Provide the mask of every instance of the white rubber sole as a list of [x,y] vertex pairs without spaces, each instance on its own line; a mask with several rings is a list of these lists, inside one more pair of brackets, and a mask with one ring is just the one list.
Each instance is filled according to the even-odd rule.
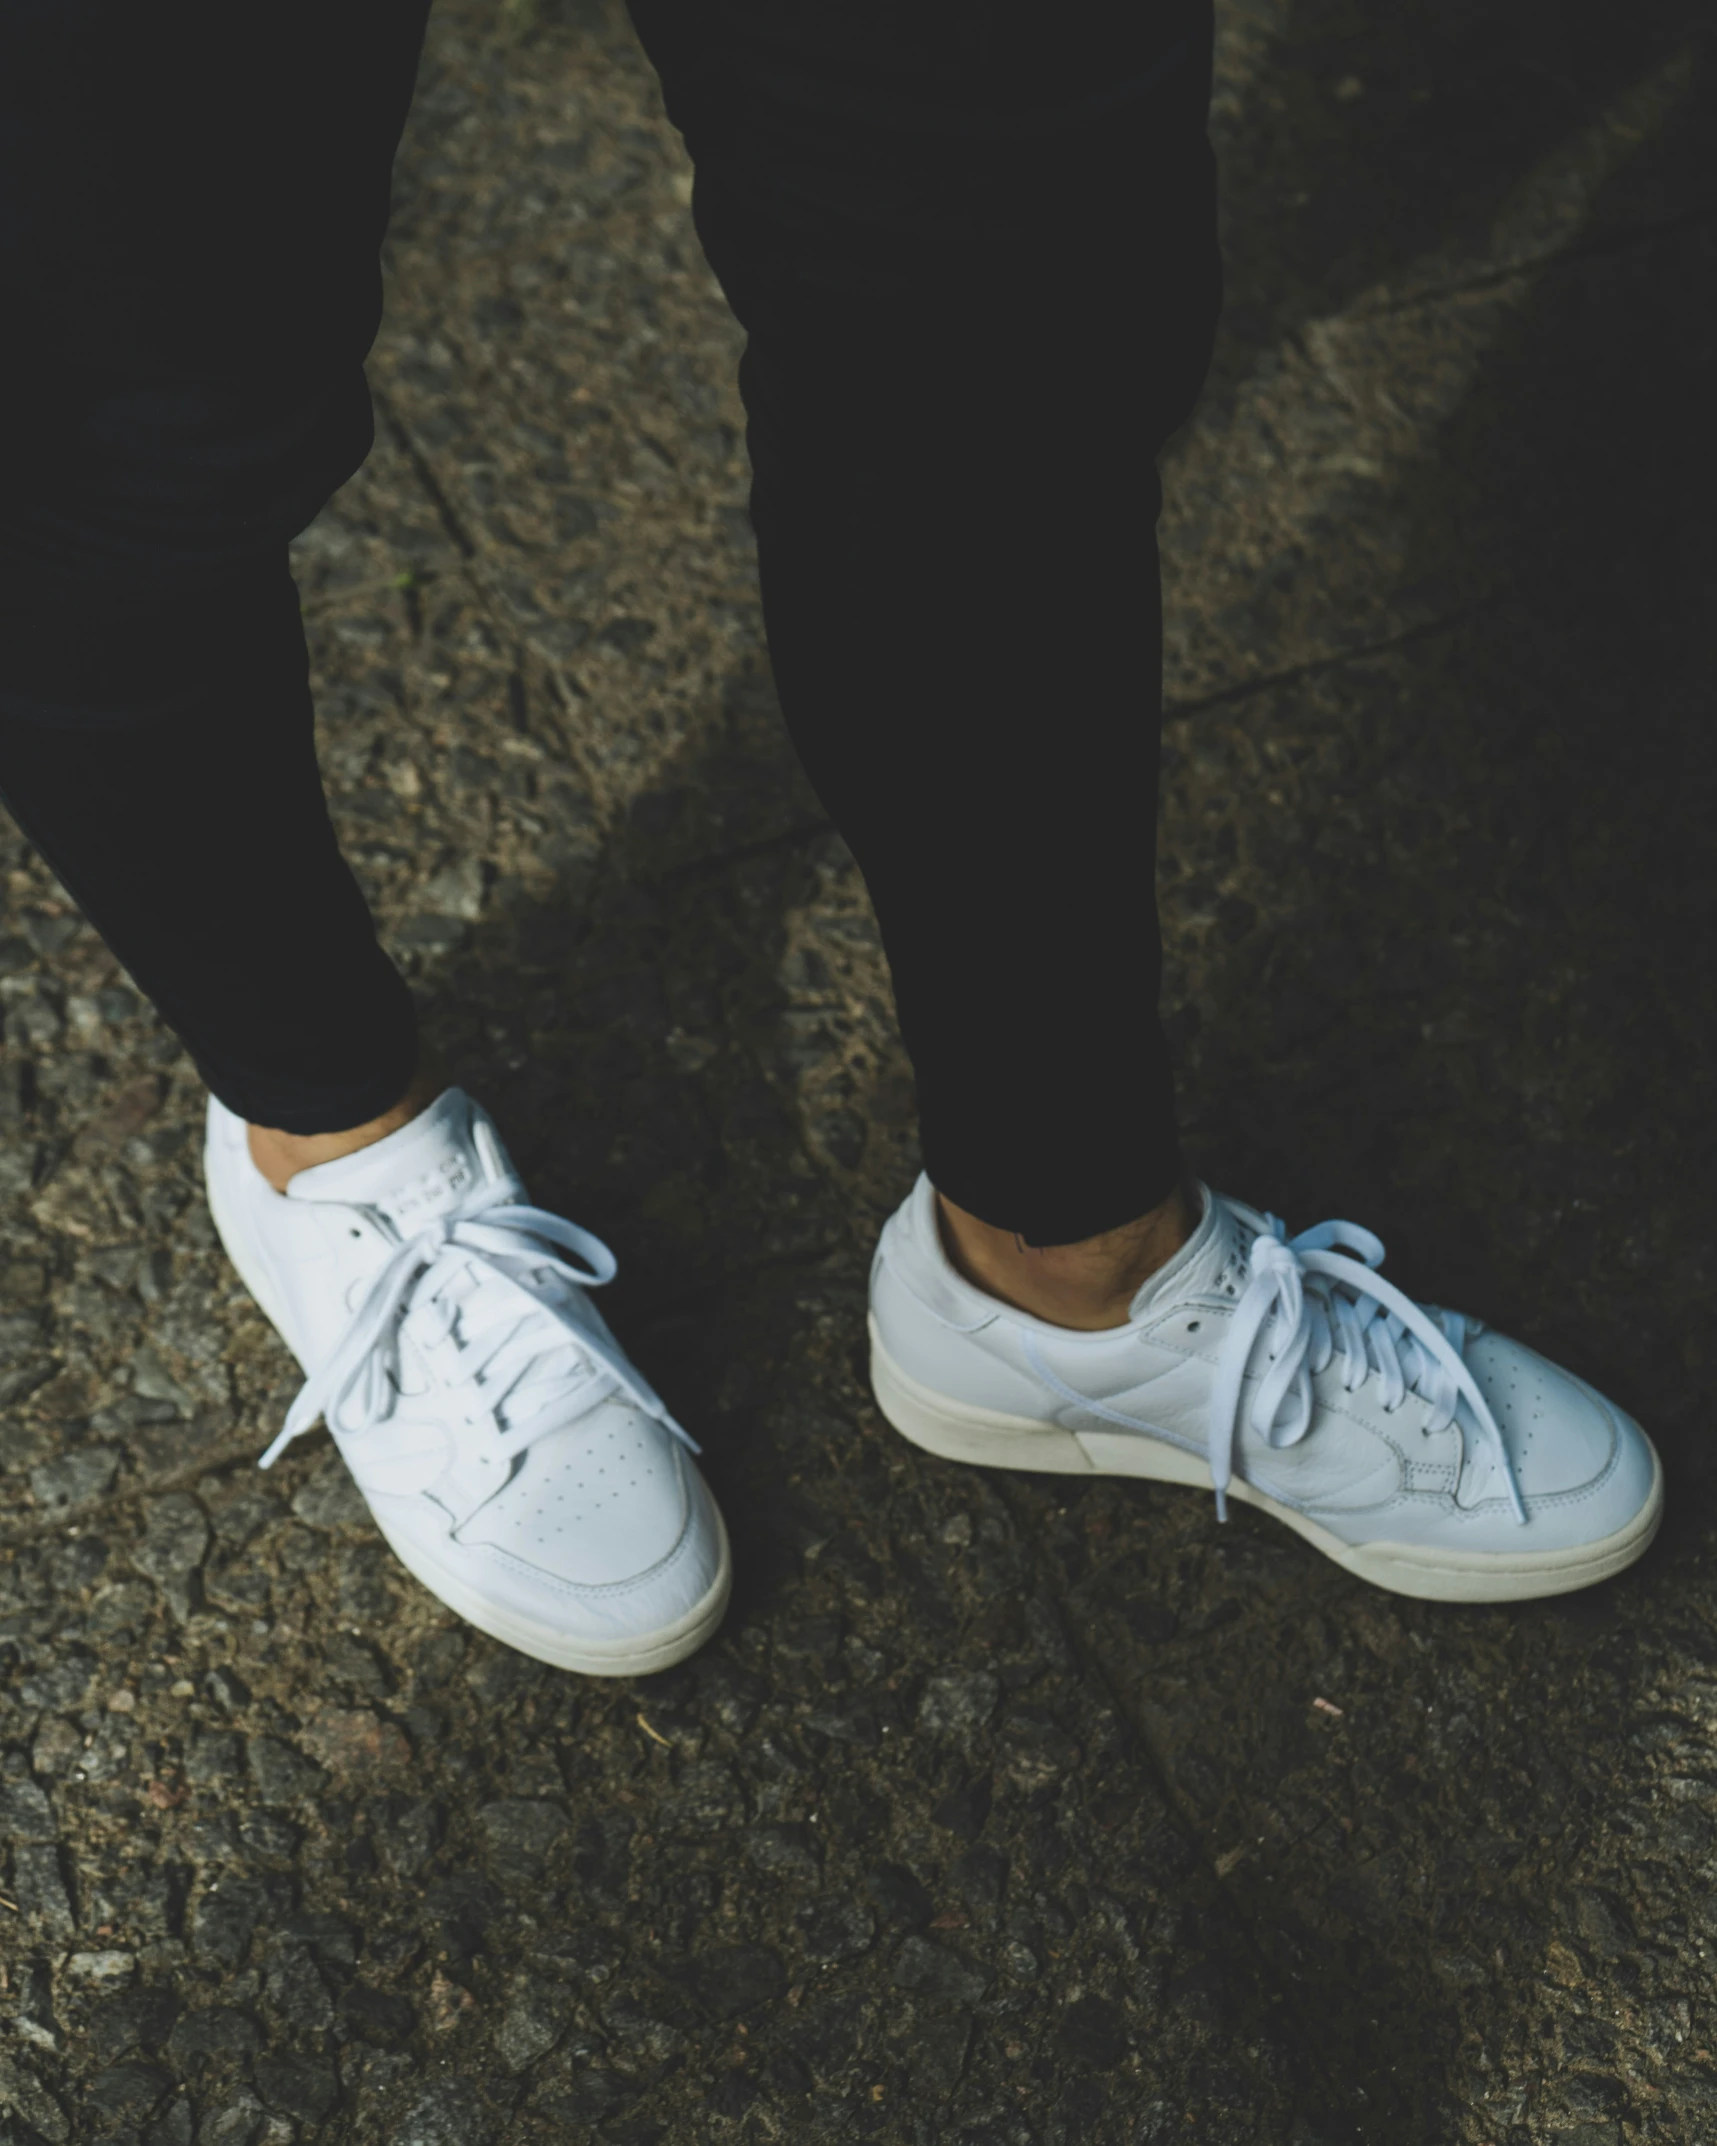
[[[1533,1599],[1571,1592],[1607,1579],[1634,1563],[1648,1549],[1663,1516],[1663,1469],[1654,1449],[1654,1478],[1646,1505],[1625,1527],[1595,1542],[1562,1549],[1500,1555],[1388,1542],[1354,1545],[1236,1476],[1228,1495],[1275,1517],[1349,1573],[1388,1591],[1427,1600],[1479,1603]],[[928,1388],[908,1374],[886,1353],[873,1315],[870,1321],[872,1386],[883,1416],[909,1441],[942,1458],[971,1464],[1073,1475],[1125,1476],[1210,1489],[1205,1460],[1152,1437],[1122,1432],[1081,1432],[972,1406]]]
[[[555,1667],[587,1675],[619,1677],[650,1674],[667,1668],[696,1652],[713,1636],[725,1613],[733,1586],[731,1550],[724,1521],[712,1498],[711,1502],[722,1550],[716,1579],[697,1604],[675,1621],[650,1633],[613,1641],[576,1638],[521,1617],[492,1603],[416,1545],[397,1537],[372,1510],[371,1517],[401,1563],[434,1596],[472,1626],[504,1644]],[[205,1185],[212,1218],[229,1260],[256,1303],[301,1365],[282,1307],[264,1276],[242,1253],[242,1236],[225,1208],[216,1172],[205,1150]]]

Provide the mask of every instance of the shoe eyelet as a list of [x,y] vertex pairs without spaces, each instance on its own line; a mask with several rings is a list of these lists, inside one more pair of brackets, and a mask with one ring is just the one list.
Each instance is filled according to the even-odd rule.
[[1187,1329],[1189,1333],[1197,1332],[1200,1328],[1201,1323],[1198,1319],[1189,1322]]

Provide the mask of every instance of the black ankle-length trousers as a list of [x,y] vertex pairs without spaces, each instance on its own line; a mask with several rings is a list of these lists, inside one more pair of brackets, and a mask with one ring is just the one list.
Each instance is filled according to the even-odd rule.
[[[697,231],[749,339],[741,366],[768,641],[791,737],[872,890],[918,1085],[926,1168],[955,1202],[1034,1243],[1066,1242],[1117,1225],[1163,1198],[1179,1173],[1169,1062],[1156,1011],[1161,962],[1153,886],[1162,649],[1155,535],[1158,449],[1191,409],[1207,364],[1220,293],[1208,111],[1211,17],[1197,0],[634,0],[633,17],[694,160]],[[314,759],[306,655],[285,546],[364,457],[372,434],[361,365],[380,319],[377,252],[423,29],[423,0],[300,0],[288,11],[71,0],[0,0],[0,280],[10,317],[0,356],[0,794],[231,1109],[289,1132],[337,1130],[379,1113],[404,1089],[415,1047],[411,1006],[333,839]]]

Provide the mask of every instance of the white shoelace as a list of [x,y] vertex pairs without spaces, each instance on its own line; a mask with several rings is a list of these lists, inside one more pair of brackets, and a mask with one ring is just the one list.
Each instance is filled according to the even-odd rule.
[[[400,1324],[426,1278],[430,1285],[421,1301],[439,1313],[438,1329],[419,1344],[446,1384],[472,1386],[464,1425],[473,1432],[487,1430],[482,1451],[495,1460],[508,1460],[566,1419],[566,1377],[542,1378],[545,1354],[559,1356],[569,1343],[606,1377],[600,1392],[585,1396],[587,1406],[617,1388],[694,1453],[701,1450],[613,1342],[577,1318],[567,1286],[590,1290],[613,1279],[618,1261],[600,1239],[552,1213],[513,1201],[504,1188],[484,1184],[395,1248],[375,1278],[337,1349],[307,1379],[259,1466],[267,1468],[320,1417],[344,1436],[360,1432],[391,1414],[398,1396]],[[486,1268],[525,1291],[537,1308],[521,1310],[509,1292],[500,1292],[500,1316],[473,1330],[466,1324]],[[540,1329],[544,1314],[563,1332],[550,1342]],[[460,1295],[459,1280],[474,1269],[479,1287]],[[570,1253],[583,1267],[571,1265],[549,1247]]]
[[[1463,1399],[1506,1489],[1517,1524],[1528,1519],[1500,1428],[1461,1352],[1471,1329],[1463,1314],[1441,1310],[1436,1319],[1378,1273],[1385,1247],[1372,1232],[1347,1222],[1327,1221],[1289,1238],[1281,1219],[1229,1203],[1258,1229],[1248,1254],[1249,1276],[1219,1356],[1210,1404],[1209,1462],[1219,1518],[1226,1519],[1235,1445],[1241,1429],[1243,1385],[1259,1335],[1273,1321],[1267,1364],[1247,1416],[1248,1426],[1271,1447],[1292,1447],[1310,1430],[1314,1407],[1311,1379],[1340,1354],[1344,1388],[1351,1392],[1371,1376],[1380,1379],[1384,1410],[1392,1413],[1411,1391],[1431,1404],[1428,1433],[1460,1421],[1457,1404]],[[1359,1256],[1342,1256],[1338,1244]]]

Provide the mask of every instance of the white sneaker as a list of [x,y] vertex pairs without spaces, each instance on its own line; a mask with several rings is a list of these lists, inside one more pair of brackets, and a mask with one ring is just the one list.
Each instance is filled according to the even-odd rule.
[[263,1466],[322,1416],[390,1546],[424,1586],[473,1625],[519,1650],[563,1668],[610,1676],[659,1670],[693,1652],[718,1626],[731,1588],[731,1560],[722,1518],[689,1455],[697,1448],[634,1368],[586,1293],[615,1274],[614,1256],[592,1235],[531,1205],[488,1114],[453,1087],[419,1117],[367,1149],[299,1173],[281,1195],[254,1166],[243,1122],[211,1098],[205,1162],[212,1217],[235,1268],[309,1376]]
[[1377,1273],[1384,1247],[1368,1230],[1329,1222],[1289,1239],[1280,1221],[1201,1188],[1204,1214],[1190,1241],[1137,1292],[1128,1325],[1099,1332],[1071,1331],[1010,1308],[960,1277],[943,1252],[932,1186],[923,1178],[883,1231],[871,1274],[872,1381],[883,1415],[910,1440],[948,1459],[1056,1472],[1114,1474],[1215,1487],[1219,1517],[1232,1495],[1273,1514],[1350,1572],[1401,1594],[1461,1602],[1521,1599],[1571,1591],[1623,1570],[1647,1548],[1662,1516],[1662,1465],[1640,1426],[1584,1382],[1467,1316],[1417,1305]]

